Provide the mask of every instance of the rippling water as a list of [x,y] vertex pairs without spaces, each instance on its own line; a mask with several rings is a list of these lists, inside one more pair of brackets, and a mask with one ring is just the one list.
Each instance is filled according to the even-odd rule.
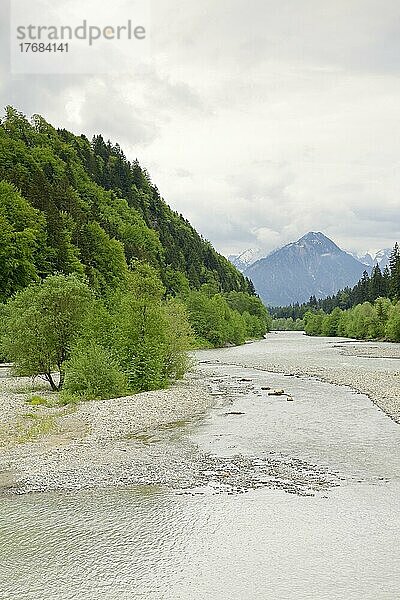
[[[212,487],[181,491],[161,485],[64,493],[35,494],[2,498],[0,524],[0,600],[90,600],[94,599],[199,600],[207,599],[324,600],[397,600],[400,596],[399,441],[400,429],[364,396],[343,388],[305,378],[285,377],[252,369],[206,363],[202,367],[219,394],[229,397],[231,404],[219,404],[200,422],[182,426],[178,444],[196,444],[202,450],[221,457],[245,456],[268,457],[304,461],[336,476],[339,485],[316,492],[313,496],[301,496],[266,487],[241,493],[215,493]],[[284,387],[294,398],[294,402],[271,396],[260,387]],[[223,351],[201,353],[205,361],[226,356]],[[176,431],[160,443],[169,444],[171,454],[177,441]],[[236,392],[239,379],[251,379],[244,392]],[[245,414],[228,416],[226,412],[240,412]],[[254,345],[254,352],[260,352],[260,345]]]

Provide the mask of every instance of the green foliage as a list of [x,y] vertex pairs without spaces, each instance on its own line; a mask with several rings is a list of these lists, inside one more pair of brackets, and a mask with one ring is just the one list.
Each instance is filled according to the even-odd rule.
[[65,381],[64,388],[66,392],[84,399],[103,399],[121,396],[127,392],[127,382],[126,377],[116,359],[110,351],[93,342],[88,345],[81,342],[74,347],[68,360],[65,365]]
[[324,316],[326,315],[321,311],[314,313],[309,311],[304,315],[305,333],[311,336],[321,335]]
[[181,379],[190,366],[190,361],[186,351],[194,345],[194,334],[189,322],[186,307],[182,302],[176,299],[171,299],[163,305],[163,321],[166,331],[166,339],[164,359],[166,372],[169,379]]
[[[229,307],[225,299],[220,295],[209,297],[205,292],[191,292],[187,300],[188,313],[190,323],[197,336],[202,339],[206,340],[214,346],[221,346],[234,343],[233,338],[233,325],[230,318],[233,312]],[[244,341],[244,337],[239,343]]]
[[154,268],[144,263],[136,263],[130,275],[127,290],[115,294],[109,303],[112,323],[110,329],[112,336],[111,344],[128,379],[129,389],[135,392],[164,387],[172,380],[182,377],[188,366],[186,352],[193,344],[192,331],[188,322],[185,306],[177,299],[163,300],[165,289]]
[[321,327],[321,331],[322,335],[330,337],[338,335],[339,322],[341,317],[342,311],[338,307],[333,310],[331,314],[325,316],[322,322]]
[[[78,337],[83,321],[91,306],[92,296],[88,286],[74,275],[66,276],[50,276],[41,283],[31,285],[19,292],[6,305],[6,317],[2,341],[3,352],[14,364],[18,374],[31,376],[42,375],[47,379],[54,390],[62,387],[64,375],[64,361],[68,358],[71,346]],[[59,385],[52,377],[55,369],[59,374]]]
[[347,321],[346,332],[346,336],[353,337],[357,339],[372,339],[376,337],[375,332],[377,328],[377,323],[376,312],[373,305],[368,302],[356,306],[352,309]]
[[91,141],[64,130],[56,130],[37,114],[29,121],[20,113],[9,106],[0,128],[0,356],[14,362],[16,372],[25,375],[43,375],[54,390],[61,389],[67,378],[61,402],[73,401],[78,397],[105,397],[161,387],[182,376],[188,367],[187,350],[199,342],[218,346],[243,343],[246,339],[261,337],[269,330],[271,322],[268,312],[254,293],[252,284],[204,240],[183,217],[170,209],[137,161],[130,164],[119,147],[98,136]]
[[176,271],[171,267],[167,267],[163,273],[163,280],[168,291],[170,295],[174,296],[178,296],[185,299],[188,295],[190,290],[190,285],[188,280],[184,273],[180,271]]
[[[193,345],[193,334],[187,319],[186,306],[177,299],[163,300],[165,289],[155,270],[146,263],[138,263],[128,277],[126,289],[117,291],[108,300],[108,306],[101,301],[94,299],[87,285],[75,276],[51,276],[39,284],[33,284],[17,294],[6,306],[5,330],[2,342],[5,354],[14,362],[17,372],[24,375],[44,375],[54,390],[65,386],[65,394],[83,398],[101,398],[117,396],[127,393],[163,387],[176,378],[182,377],[188,366],[186,351]],[[61,378],[58,385],[53,374],[56,369]]]
[[[87,285],[75,276],[52,276],[38,284],[33,284],[17,294],[5,307],[5,322],[2,343],[5,355],[14,362],[17,372],[22,375],[44,375],[54,390],[66,387],[62,399],[64,403],[77,398],[101,398],[117,396],[130,392],[142,391],[167,386],[171,380],[182,377],[188,367],[187,350],[193,346],[193,334],[187,319],[186,306],[177,299],[163,300],[165,289],[155,270],[146,263],[138,263],[128,275],[125,289],[117,291],[105,302],[94,298]],[[54,377],[54,370],[59,371],[59,384]]]
[[305,324],[305,330],[308,335],[339,336],[368,340],[373,339],[386,339],[390,341],[400,341],[400,302],[393,302],[389,299],[380,297],[373,303],[365,302],[345,311],[335,307],[332,313],[327,315],[322,311],[306,313],[304,318]]
[[112,304],[113,325],[115,333],[115,346],[118,350],[119,357],[124,370],[127,374],[130,388],[134,391],[143,391],[155,388],[165,387],[168,382],[168,375],[164,365],[165,347],[167,343],[165,322],[163,317],[162,300],[164,289],[154,270],[148,265],[142,264],[137,266],[130,278],[129,291],[115,295]]
[[45,217],[25,201],[14,187],[4,181],[0,181],[0,301],[4,301],[17,291],[22,289],[31,283],[38,280],[41,264],[41,260],[39,254],[40,248],[45,242]]
[[207,284],[199,291],[191,292],[186,300],[189,320],[196,335],[201,341],[208,343],[215,347],[242,344],[247,339],[263,337],[270,328],[271,320],[266,309],[259,299],[240,292],[231,292],[225,295],[219,294],[213,294],[212,284]]
[[32,406],[47,406],[48,404],[48,399],[37,395],[33,395],[26,400],[26,403]]
[[400,302],[398,302],[390,309],[386,325],[386,336],[388,340],[395,342],[400,342]]
[[271,329],[277,331],[303,331],[305,324],[303,319],[298,319],[294,320],[290,317],[288,318],[277,318],[272,320],[272,324]]
[[124,286],[128,275],[128,270],[124,254],[124,248],[121,242],[110,238],[97,222],[92,222],[85,225],[82,229],[81,253],[86,265],[85,270],[92,288],[100,295],[105,295],[108,291]]
[[231,291],[225,295],[227,301],[230,308],[236,311],[243,316],[245,327],[245,334],[246,338],[262,338],[267,332],[271,330],[272,324],[272,319],[268,311],[258,296],[249,296],[251,295],[241,292]]

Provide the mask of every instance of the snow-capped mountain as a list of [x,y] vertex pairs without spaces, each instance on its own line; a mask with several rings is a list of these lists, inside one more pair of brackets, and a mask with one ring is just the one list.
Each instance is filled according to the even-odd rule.
[[379,251],[375,253],[368,253],[361,255],[355,253],[349,252],[351,255],[359,261],[368,266],[371,267],[377,264],[379,265],[382,271],[383,271],[385,267],[389,264],[389,260],[392,250],[391,248],[387,248]]
[[250,248],[252,249],[247,249],[241,253],[237,255],[229,255],[228,259],[239,271],[243,272],[252,264],[262,256],[260,249],[256,248]]
[[389,261],[392,250],[393,249],[389,248],[381,250],[375,254],[374,259],[374,264],[379,264],[381,270],[383,271],[384,268],[389,265]]
[[297,241],[289,244],[254,262],[244,272],[253,282],[257,292],[265,304],[276,306],[308,301],[311,295],[321,298],[335,293],[342,288],[355,285],[366,269],[370,271],[369,267],[338,247],[335,243],[320,232],[309,232]]
[[353,252],[349,252],[355,259],[364,264],[370,267],[374,266],[374,260],[373,256],[369,253],[363,254],[361,255]]

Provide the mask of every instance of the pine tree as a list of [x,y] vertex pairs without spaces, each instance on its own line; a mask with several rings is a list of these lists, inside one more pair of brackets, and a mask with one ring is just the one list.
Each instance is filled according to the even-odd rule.
[[389,262],[390,270],[390,296],[393,298],[400,299],[400,250],[397,241],[390,256]]
[[368,301],[373,302],[379,297],[382,297],[384,294],[384,282],[381,270],[377,263],[373,268],[369,282],[369,286]]
[[383,286],[383,291],[384,289],[382,296],[384,297],[388,297],[390,293],[390,271],[388,265],[386,265],[383,272],[382,280]]

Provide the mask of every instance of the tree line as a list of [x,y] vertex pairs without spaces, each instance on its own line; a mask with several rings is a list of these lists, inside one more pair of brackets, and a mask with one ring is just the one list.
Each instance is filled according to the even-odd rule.
[[382,297],[376,299],[374,303],[364,302],[344,311],[337,306],[329,315],[320,310],[315,312],[309,311],[304,315],[304,329],[307,335],[316,336],[337,336],[368,340],[377,339],[400,342],[400,301]]

